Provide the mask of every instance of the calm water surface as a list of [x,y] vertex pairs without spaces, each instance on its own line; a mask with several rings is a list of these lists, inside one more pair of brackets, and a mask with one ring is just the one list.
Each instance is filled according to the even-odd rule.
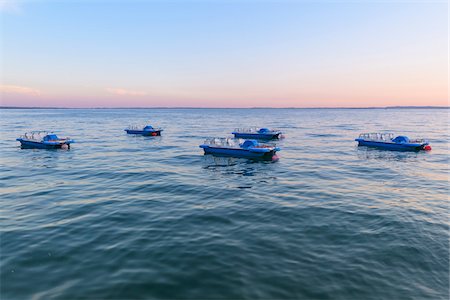
[[[47,110],[0,110],[1,237],[0,284],[0,299],[140,299],[144,298],[165,299],[449,299],[449,293],[449,129],[448,110],[367,109],[363,110],[339,109],[257,109]],[[274,127],[285,131],[286,138],[278,143],[281,148],[279,162],[254,162],[241,159],[205,157],[198,146],[206,137],[227,135],[235,128],[249,125]],[[409,153],[357,148],[354,139],[361,132],[381,130],[428,138],[434,148],[431,152]],[[77,140],[71,150],[22,150],[14,139],[27,130],[54,130]],[[162,137],[127,136],[122,129],[131,123],[144,123],[147,119],[165,128]]]

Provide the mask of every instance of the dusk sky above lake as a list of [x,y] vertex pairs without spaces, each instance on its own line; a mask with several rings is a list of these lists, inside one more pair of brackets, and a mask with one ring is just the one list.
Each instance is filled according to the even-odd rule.
[[0,1],[1,67],[1,106],[83,107],[361,107],[384,106],[448,106],[448,1],[179,1]]

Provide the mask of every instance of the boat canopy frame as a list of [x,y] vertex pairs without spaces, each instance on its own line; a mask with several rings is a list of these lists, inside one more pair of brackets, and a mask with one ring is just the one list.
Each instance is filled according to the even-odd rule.
[[238,149],[240,144],[243,140],[229,137],[224,138],[213,137],[205,139],[204,144],[209,146],[224,147],[230,148],[234,148]]
[[233,132],[238,133],[244,133],[257,134],[261,133],[260,130],[263,129],[268,129],[269,131],[263,133],[265,134],[276,133],[281,131],[277,129],[271,129],[263,127],[251,126],[252,127],[239,128],[235,128]]
[[394,138],[394,134],[392,133],[361,133],[359,136],[359,138],[367,141],[374,141],[391,142]]
[[[245,141],[248,141],[248,139],[245,139],[229,137],[224,138],[212,137],[213,138],[209,138],[205,139],[204,143],[202,144],[214,147],[230,148],[235,149],[243,149],[242,146]],[[262,143],[261,142],[257,142],[257,146],[254,147],[257,148],[276,148],[276,144],[274,143],[270,143],[266,142]]]
[[[128,130],[139,131],[143,131],[145,127],[149,126],[150,125],[132,124],[125,129]],[[158,127],[156,127],[152,126],[152,130],[155,131],[162,131],[162,128]]]
[[24,133],[20,138],[25,139],[23,140],[37,141],[41,142],[46,135],[55,134],[53,131],[49,131],[43,130],[41,131],[32,131]]
[[48,140],[45,142],[52,141],[69,141],[74,142],[68,137],[62,138],[57,136],[53,131],[49,131],[43,130],[41,131],[32,131],[24,133],[20,138],[21,139],[25,141],[36,142],[40,142],[38,143],[45,141],[45,137],[48,136],[54,136],[58,139],[54,139]]
[[[396,143],[392,141],[396,138],[394,134],[392,133],[361,133],[358,138],[367,141],[381,142]],[[410,138],[408,143],[427,143],[427,140],[426,140],[422,138]]]

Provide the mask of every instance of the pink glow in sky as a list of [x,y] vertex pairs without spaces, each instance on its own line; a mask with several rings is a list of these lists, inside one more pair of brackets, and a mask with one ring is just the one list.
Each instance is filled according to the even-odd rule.
[[2,20],[0,102],[2,106],[63,107],[371,107],[394,106],[448,106],[448,19],[446,2],[420,3],[343,3],[282,2],[278,3],[214,2],[189,3],[175,2],[171,5],[157,2],[83,2],[71,1],[57,5],[52,2],[16,2],[0,9]]

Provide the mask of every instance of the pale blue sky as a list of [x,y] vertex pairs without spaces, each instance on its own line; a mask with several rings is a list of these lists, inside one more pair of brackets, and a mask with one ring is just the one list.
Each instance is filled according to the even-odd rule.
[[213,107],[260,106],[310,107],[317,106],[441,105],[447,105],[448,31],[448,10],[446,1],[354,1],[350,2],[340,1],[168,1],[12,1],[1,10],[2,105],[94,106],[209,106]]

